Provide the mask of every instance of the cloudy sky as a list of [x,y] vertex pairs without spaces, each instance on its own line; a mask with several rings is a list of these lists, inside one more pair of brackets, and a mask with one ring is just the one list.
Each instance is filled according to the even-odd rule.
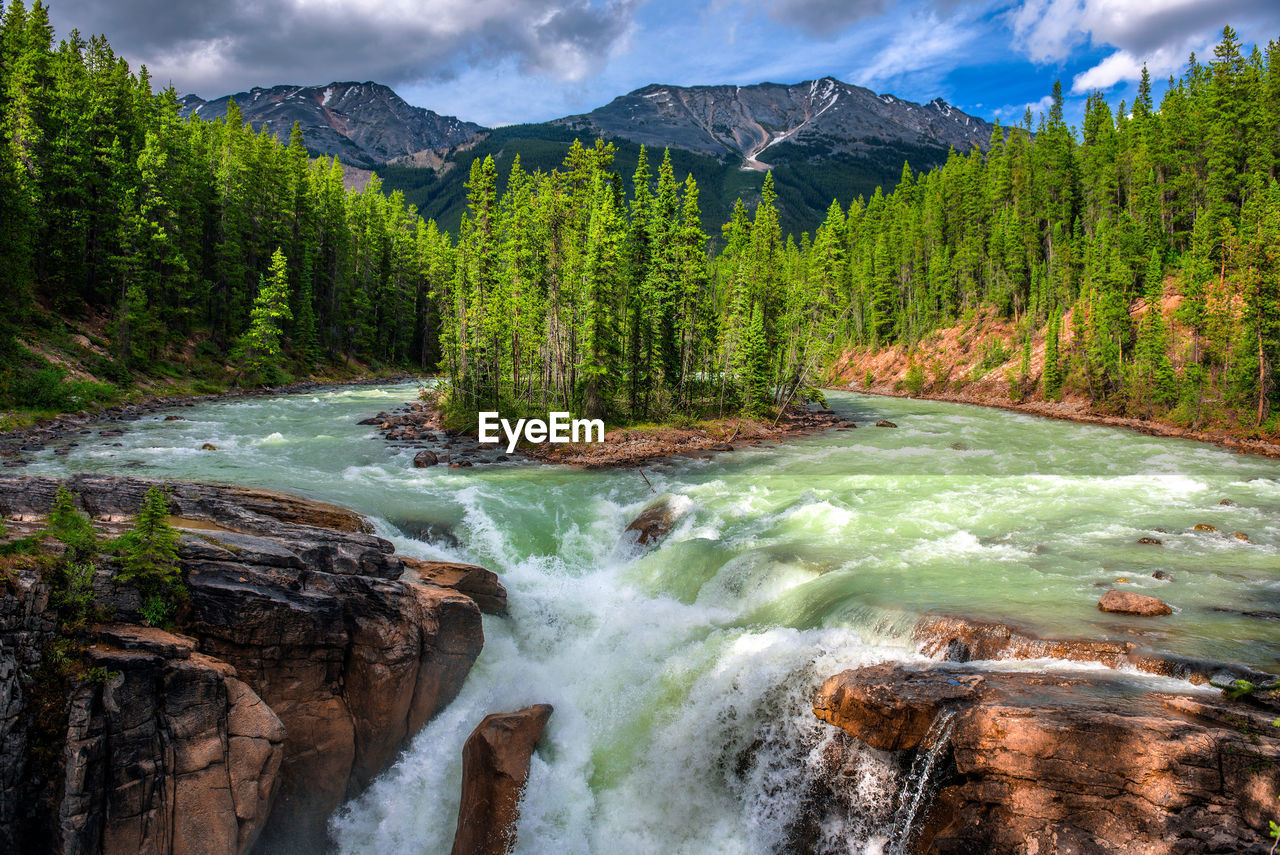
[[538,121],[588,110],[649,82],[677,84],[795,82],[827,75],[921,102],[937,96],[985,118],[1017,119],[1027,105],[1040,110],[1055,79],[1061,79],[1074,117],[1089,90],[1102,89],[1114,100],[1131,95],[1143,62],[1159,81],[1181,71],[1191,51],[1207,57],[1224,23],[1235,27],[1247,45],[1280,38],[1280,0],[199,0],[51,0],[51,13],[58,32],[105,33],[113,46],[135,64],[146,62],[157,82],[209,98],[255,86],[375,80],[392,86],[411,103],[488,125]]

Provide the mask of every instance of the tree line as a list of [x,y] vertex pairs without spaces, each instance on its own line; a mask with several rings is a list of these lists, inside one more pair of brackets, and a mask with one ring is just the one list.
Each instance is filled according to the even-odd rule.
[[287,144],[246,124],[234,104],[223,121],[183,120],[174,90],[154,91],[145,67],[135,75],[102,36],[85,40],[75,30],[55,46],[46,5],[12,0],[0,25],[0,257],[0,338],[11,352],[14,335],[39,304],[64,317],[109,317],[110,362],[102,368],[110,379],[126,384],[134,372],[146,373],[167,353],[195,341],[216,360],[244,356],[241,375],[262,383],[273,379],[286,355],[303,367],[324,359],[433,366],[438,356],[428,295],[446,239],[395,194],[384,195],[375,175],[361,193],[346,190],[337,160],[309,157],[297,127]]
[[[1184,75],[1170,82],[1157,108],[1145,68],[1134,103],[1110,107],[1100,92],[1089,95],[1080,129],[1065,124],[1061,85],[1055,85],[1049,112],[1034,123],[1029,110],[1015,127],[994,129],[987,152],[952,153],[944,166],[919,176],[906,169],[893,192],[855,201],[843,213],[836,205],[791,278],[829,277],[841,282],[852,308],[841,339],[851,346],[914,345],[936,329],[984,310],[1014,321],[1017,331],[1009,349],[1030,351],[1031,339],[1044,329],[1047,359],[1038,390],[1050,399],[1075,390],[1106,409],[1143,416],[1170,414],[1189,423],[1226,420],[1274,429],[1278,402],[1275,370],[1280,357],[1280,48],[1275,41],[1244,56],[1235,33],[1227,27],[1210,63],[1191,57]],[[843,257],[821,246],[834,240],[844,251]]]
[[286,144],[245,124],[234,104],[220,121],[183,120],[174,91],[154,92],[145,68],[134,75],[104,40],[72,33],[55,47],[45,5],[11,0],[0,27],[0,306],[0,348],[39,304],[63,315],[109,318],[109,377],[121,383],[186,345],[232,362],[242,382],[270,382],[284,366],[346,360],[439,368],[449,377],[450,403],[465,416],[489,408],[520,415],[559,409],[620,422],[735,413],[771,414],[790,402],[815,398],[833,357],[851,347],[913,346],[943,326],[986,311],[1014,321],[1013,351],[1045,335],[1046,368],[1019,381],[1050,398],[1075,391],[1112,410],[1201,421],[1228,418],[1274,428],[1280,339],[1280,49],[1274,42],[1245,56],[1230,27],[1207,64],[1193,57],[1156,106],[1145,70],[1134,103],[1110,106],[1099,92],[1089,96],[1081,128],[1068,126],[1058,84],[1046,114],[994,129],[988,149],[951,153],[944,166],[919,175],[905,165],[897,187],[830,208],[814,234],[784,235],[771,178],[750,207],[740,200],[714,241],[701,229],[697,181],[677,178],[668,153],[654,170],[643,150],[629,181],[613,170],[614,146],[573,144],[561,168],[528,173],[516,161],[501,194],[492,157],[473,161],[467,183],[468,209],[455,238],[372,179],[362,192],[347,190],[336,160],[309,157],[297,128]]

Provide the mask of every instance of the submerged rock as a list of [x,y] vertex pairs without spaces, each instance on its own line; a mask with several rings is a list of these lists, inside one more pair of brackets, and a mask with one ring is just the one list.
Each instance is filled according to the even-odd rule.
[[678,510],[670,496],[666,496],[647,507],[626,527],[625,532],[637,532],[636,542],[644,547],[665,537],[671,531],[678,516]]
[[1152,578],[1163,581],[1169,581],[1173,578],[1170,574],[1162,570],[1158,570],[1151,574]]
[[423,450],[416,454],[413,461],[414,468],[424,468],[433,467],[437,465],[439,461],[437,455],[433,452],[429,450]]
[[878,420],[875,425],[876,427],[887,428],[894,428],[898,427],[896,423],[888,420]]
[[1172,613],[1171,607],[1158,598],[1129,591],[1123,591],[1111,589],[1104,594],[1098,604],[1098,609],[1105,612],[1143,616],[1164,616]]
[[216,446],[211,443],[205,443],[201,446],[201,450],[210,451],[214,451],[218,450]]
[[538,704],[513,713],[488,715],[472,732],[463,747],[462,793],[452,855],[507,855],[515,846],[519,813],[519,803],[528,775],[532,755],[553,709],[550,704]]
[[1137,543],[1145,545],[1162,545],[1163,543],[1160,539],[1149,537],[1142,537],[1138,539]]
[[1207,524],[1196,524],[1192,529],[1196,531],[1209,532],[1216,532],[1219,530],[1217,528],[1211,525]]

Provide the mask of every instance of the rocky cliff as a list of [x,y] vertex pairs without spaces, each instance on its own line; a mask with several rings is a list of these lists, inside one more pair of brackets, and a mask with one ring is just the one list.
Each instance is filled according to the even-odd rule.
[[[82,632],[81,666],[55,699],[39,674],[57,644],[48,586],[32,569],[15,569],[0,601],[0,849],[52,838],[64,852],[315,852],[324,848],[326,819],[342,800],[360,791],[393,760],[408,739],[455,696],[484,642],[479,609],[469,595],[420,580],[432,570],[403,579],[404,562],[358,516],[339,508],[271,492],[173,483],[170,506],[182,535],[180,561],[188,596],[178,633],[141,627],[137,592],[115,583],[110,560],[103,562],[93,583],[97,603],[114,621]],[[64,482],[97,524],[109,532],[135,513],[151,481],[81,475]],[[0,477],[0,508],[14,536],[37,528],[59,483],[53,479]],[[39,710],[55,710],[56,726],[32,720]],[[18,805],[34,800],[42,809],[22,812]]]

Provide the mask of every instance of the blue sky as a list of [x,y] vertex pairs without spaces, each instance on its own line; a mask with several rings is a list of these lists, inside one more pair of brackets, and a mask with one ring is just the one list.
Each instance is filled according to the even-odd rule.
[[77,25],[83,32],[102,32],[131,62],[146,62],[158,81],[208,98],[258,85],[327,83],[333,80],[375,80],[391,85],[411,103],[487,125],[540,121],[591,109],[644,84],[789,83],[828,75],[919,102],[940,96],[970,113],[1007,122],[1043,108],[1054,79],[1061,79],[1068,94],[1068,118],[1077,119],[1087,92],[1101,88],[1113,103],[1131,96],[1144,61],[1159,81],[1180,73],[1191,50],[1207,58],[1224,24],[1235,26],[1246,44],[1280,38],[1280,0],[782,0],[330,0],[210,0],[195,5],[162,0],[52,0],[52,14],[60,34]]

